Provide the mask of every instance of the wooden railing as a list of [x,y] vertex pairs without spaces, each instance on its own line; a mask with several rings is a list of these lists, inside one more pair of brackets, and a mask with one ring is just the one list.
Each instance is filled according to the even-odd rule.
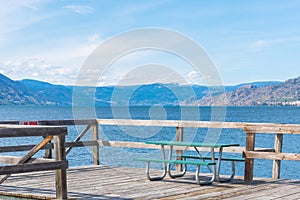
[[[38,136],[42,136],[41,142],[36,145],[27,145],[27,148],[22,148],[30,151],[22,157],[12,156],[0,156],[0,163],[5,164],[9,164],[0,167],[0,175],[5,175],[0,179],[0,184],[4,182],[11,174],[20,173],[51,170],[56,170],[55,174],[56,189],[56,199],[67,199],[67,187],[66,170],[68,167],[68,162],[66,161],[65,150],[65,136],[67,133],[67,127],[39,126],[9,125],[0,124],[0,138],[7,138],[26,137],[30,141],[29,137]],[[32,158],[35,154],[46,146],[54,138],[54,144],[53,146],[55,154],[54,159]],[[0,146],[0,153],[7,152],[12,152],[19,151],[18,146]]]
[[[253,180],[254,164],[254,158],[264,159],[268,159],[273,160],[272,177],[274,179],[280,179],[280,170],[281,160],[300,160],[300,154],[294,153],[282,153],[283,139],[283,134],[300,134],[300,125],[290,124],[250,124],[244,127],[244,131],[246,134],[246,145],[245,150],[243,154],[246,159],[245,164],[245,173],[244,178],[246,182],[250,182]],[[255,137],[257,133],[268,134],[274,134],[274,152],[255,151]]]
[[[38,124],[43,125],[86,125],[86,127],[73,142],[67,142],[65,146],[69,148],[65,152],[69,153],[73,147],[93,146],[93,156],[94,164],[99,164],[100,159],[99,156],[99,147],[102,146],[123,147],[128,148],[151,148],[156,149],[161,147],[154,145],[149,145],[142,142],[107,141],[99,140],[98,135],[98,126],[110,125],[125,126],[141,126],[164,127],[173,127],[176,132],[176,141],[183,141],[184,128],[209,128],[232,129],[239,129],[246,134],[246,147],[233,147],[224,149],[225,152],[238,153],[242,153],[245,158],[244,176],[245,182],[249,183],[253,180],[254,162],[254,158],[265,159],[269,159],[273,160],[272,178],[276,179],[280,178],[280,170],[281,160],[300,160],[300,154],[294,153],[282,153],[283,134],[300,134],[300,125],[296,124],[283,124],[261,123],[228,122],[193,121],[163,120],[138,120],[116,119],[86,119],[84,120],[54,120],[38,121]],[[267,134],[274,134],[274,148],[259,148],[255,147],[255,137],[257,133]],[[92,129],[92,141],[81,141],[81,138],[87,133],[89,129]],[[23,150],[33,148],[27,145],[23,146],[14,147],[15,150]],[[49,144],[43,148],[53,148]],[[178,147],[178,151],[183,150]]]

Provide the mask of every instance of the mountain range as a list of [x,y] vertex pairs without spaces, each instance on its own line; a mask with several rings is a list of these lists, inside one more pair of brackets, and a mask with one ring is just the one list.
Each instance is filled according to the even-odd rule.
[[94,101],[96,106],[107,106],[112,105],[125,106],[144,106],[161,105],[172,106],[176,105],[197,106],[206,106],[215,105],[222,106],[226,105],[239,106],[266,105],[293,105],[300,100],[300,77],[288,80],[284,82],[275,81],[257,82],[247,83],[231,86],[224,86],[223,92],[214,92],[216,87],[209,87],[202,85],[190,85],[168,84],[155,83],[153,84],[133,86],[107,86],[94,88],[73,86],[56,85],[40,81],[28,79],[18,81],[12,80],[0,73],[0,105],[57,105],[61,106],[68,105],[72,105],[73,90],[79,88],[87,95],[91,92],[95,92]]
[[235,106],[240,106],[247,105],[251,106],[262,105],[295,105],[300,106],[300,77],[291,79],[281,83],[267,85],[263,87],[258,87],[252,84],[247,84],[238,88],[233,91],[224,93],[220,95],[212,97],[208,95],[208,96],[204,97],[200,100],[192,103],[196,105],[206,105],[213,106],[211,105],[228,106],[226,105]]

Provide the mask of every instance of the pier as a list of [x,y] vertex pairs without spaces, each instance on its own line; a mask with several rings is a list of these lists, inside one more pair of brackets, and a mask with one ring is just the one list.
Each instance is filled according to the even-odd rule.
[[[0,156],[0,162],[8,165],[0,168],[1,174],[12,175],[0,185],[0,194],[23,197],[43,199],[63,199],[70,198],[87,199],[91,198],[98,199],[107,199],[111,198],[124,199],[176,199],[180,198],[193,199],[241,199],[250,199],[259,197],[285,199],[300,198],[299,180],[280,180],[280,172],[281,160],[300,160],[300,154],[282,152],[283,140],[283,135],[300,134],[300,125],[294,124],[279,124],[228,122],[188,121],[157,120],[86,119],[88,120],[62,120],[38,121],[30,126],[20,125],[22,122],[1,122],[1,127],[0,137],[41,136],[45,137],[52,136],[57,138],[54,143],[50,143],[46,140],[38,149],[55,150],[55,159],[45,158],[32,159],[30,155],[24,162],[16,164],[21,158],[13,156]],[[177,141],[182,141],[184,137],[184,128],[204,128],[241,129],[246,136],[246,146],[226,148],[227,152],[242,154],[245,159],[244,172],[244,177],[236,177],[232,183],[214,183],[209,186],[200,186],[194,183],[192,172],[181,178],[172,179],[168,178],[161,181],[148,181],[145,176],[145,170],[140,168],[131,168],[102,166],[99,151],[100,146],[128,148],[160,148],[156,145],[148,145],[143,142],[109,141],[99,140],[98,127],[104,125],[173,127],[175,136]],[[74,147],[93,146],[93,165],[66,169],[65,155],[69,153]],[[254,178],[254,162],[256,158],[273,160],[272,179]],[[274,134],[274,148],[255,147],[255,136],[258,134]],[[74,141],[65,141],[63,136],[67,134],[64,126],[73,126],[76,125],[86,126]],[[31,151],[36,145],[0,146],[0,153],[24,151]],[[39,168],[32,167],[35,162],[39,163],[52,162],[52,168],[43,167]],[[92,140],[82,141],[83,135],[90,133]],[[31,166],[26,162],[31,159]],[[14,167],[16,168],[12,172],[8,171]],[[65,149],[64,154],[60,149]]]
[[[145,176],[145,169],[135,168],[114,167],[104,166],[90,166],[86,167],[81,167],[71,168],[67,170],[68,194],[69,199],[162,199],[166,200],[177,199],[185,199],[187,200],[194,199],[253,199],[257,198],[264,199],[300,199],[300,181],[265,179],[254,179],[251,185],[245,184],[242,177],[237,177],[232,183],[214,183],[209,186],[200,186],[194,183],[194,173],[189,173],[182,178],[171,179],[167,178],[162,181],[148,181]],[[0,186],[0,194],[23,197],[42,199],[51,199],[55,198],[55,184],[53,172],[35,172],[35,173],[16,175],[13,176]]]

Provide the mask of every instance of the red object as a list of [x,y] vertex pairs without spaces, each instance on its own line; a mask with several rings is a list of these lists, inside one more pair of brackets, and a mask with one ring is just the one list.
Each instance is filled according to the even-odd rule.
[[24,121],[24,123],[22,124],[27,125],[38,125],[38,121]]

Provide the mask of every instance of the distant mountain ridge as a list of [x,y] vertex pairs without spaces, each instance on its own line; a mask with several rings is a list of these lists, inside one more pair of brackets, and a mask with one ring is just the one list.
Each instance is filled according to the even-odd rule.
[[[207,86],[197,85],[162,84],[158,83],[136,86],[114,86],[96,87],[95,97],[94,101],[96,106],[107,106],[111,105],[126,106],[150,106],[155,105],[176,106],[180,105],[193,106],[228,105],[238,106],[257,105],[279,105],[284,102],[293,102],[298,100],[300,93],[300,77],[289,80],[285,82],[271,81],[247,83],[231,86],[224,86],[224,93],[216,92],[212,93],[214,87],[208,88]],[[0,73],[0,105],[57,105],[61,106],[66,105],[72,105],[73,90],[75,86],[70,86],[56,85],[45,82],[27,79],[19,81],[12,80]],[[87,95],[91,92],[90,87],[81,87],[81,90]]]
[[73,87],[69,86],[55,85],[45,82],[38,81],[29,79],[23,79],[25,80],[17,81],[17,82],[22,84],[29,89],[33,93],[35,98],[38,100],[41,105],[71,105],[72,101],[72,93]]
[[26,105],[24,104],[31,105],[35,105],[40,104],[40,102],[32,92],[31,90],[21,83],[17,81],[14,81],[5,76],[1,74],[0,75],[0,104],[3,105]]
[[216,97],[212,97],[208,95],[200,100],[193,103],[196,105],[206,105],[213,106],[211,105],[224,106],[241,106],[248,105],[246,106],[267,105],[289,105],[300,106],[300,77],[294,79],[290,79],[282,83],[278,84],[273,84],[267,85],[263,87],[257,87],[252,84],[248,84],[241,87],[231,92],[224,93]]

